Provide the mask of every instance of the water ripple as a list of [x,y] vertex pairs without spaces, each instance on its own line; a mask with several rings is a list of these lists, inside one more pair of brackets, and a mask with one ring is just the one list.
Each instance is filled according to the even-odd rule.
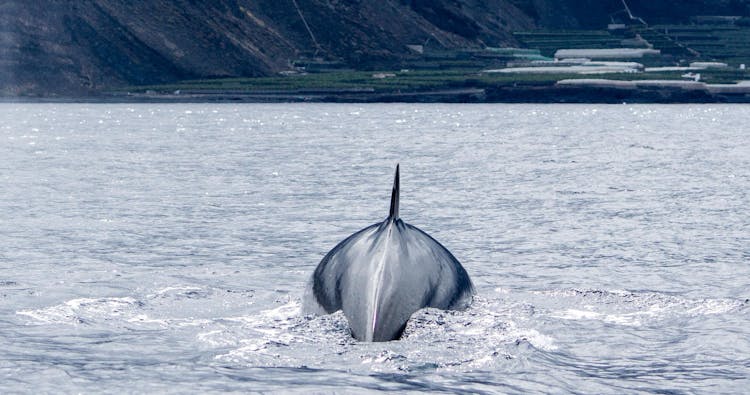
[[[750,148],[743,125],[750,124],[750,107],[729,105],[664,106],[602,105],[413,105],[27,104],[0,104],[0,273],[0,377],[5,392],[75,393],[286,392],[602,393],[744,393],[750,386],[750,285]],[[352,340],[344,315],[303,315],[303,289],[321,256],[344,237],[387,216],[392,168],[399,161],[402,167],[402,217],[442,241],[466,267],[479,291],[475,302],[466,312],[420,311],[411,318],[401,341],[368,344]]]

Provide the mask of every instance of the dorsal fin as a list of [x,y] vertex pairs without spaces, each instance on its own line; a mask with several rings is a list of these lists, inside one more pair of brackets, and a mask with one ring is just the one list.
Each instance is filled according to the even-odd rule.
[[399,199],[400,187],[399,164],[397,164],[394,180],[391,199],[390,211],[389,215],[388,220],[394,220],[398,219],[399,215]]

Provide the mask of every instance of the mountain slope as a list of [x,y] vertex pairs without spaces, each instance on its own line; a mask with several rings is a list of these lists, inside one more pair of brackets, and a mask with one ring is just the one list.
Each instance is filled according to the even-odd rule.
[[13,95],[34,94],[85,94],[104,88],[123,85],[159,83],[192,78],[270,75],[290,68],[291,62],[303,55],[322,57],[358,66],[374,59],[395,59],[408,53],[407,44],[424,44],[449,48],[512,43],[511,30],[532,28],[532,21],[505,0],[429,1],[408,1],[386,0],[378,2],[322,0],[216,0],[209,2],[190,0],[133,1],[121,0],[82,0],[74,2],[56,0],[26,1],[0,1],[0,92]]
[[540,29],[600,29],[613,20],[624,17],[624,2],[637,15],[650,22],[685,21],[692,15],[750,15],[750,0],[568,0],[211,0],[76,0],[0,0],[0,95],[84,95],[119,86],[163,83],[196,78],[268,76],[288,69],[299,58],[319,58],[355,68],[375,67],[379,64],[394,64],[410,54],[408,44],[417,44],[436,49],[518,45],[512,31]]

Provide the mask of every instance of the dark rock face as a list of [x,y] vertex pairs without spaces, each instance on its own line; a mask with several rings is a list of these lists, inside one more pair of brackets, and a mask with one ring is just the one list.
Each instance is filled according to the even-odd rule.
[[610,20],[609,15],[619,9],[623,8],[621,0],[560,0],[556,1],[546,0],[510,0],[513,4],[532,18],[538,26],[554,29],[566,29],[600,28],[607,25]]
[[633,12],[640,15],[644,15],[649,23],[653,23],[688,22],[691,16],[700,15],[725,15],[750,16],[750,1],[746,0],[665,0],[661,1],[637,0],[629,0],[628,2]]
[[441,0],[410,3],[398,0],[368,1],[342,0],[224,0],[203,1],[189,0],[80,0],[75,2],[60,0],[0,0],[0,95],[48,94],[77,95],[122,85],[163,83],[182,79],[266,75],[289,69],[292,61],[306,55],[338,60],[357,67],[373,59],[396,59],[409,53],[406,44],[424,44],[450,48],[513,43],[509,30],[533,28],[532,20],[504,0]]
[[[558,29],[600,29],[606,26],[611,20],[622,20],[628,16],[624,11],[625,7],[622,0],[508,0],[515,6],[531,18],[539,27]],[[633,14],[646,20],[649,24],[664,23],[679,23],[689,21],[691,16],[700,15],[733,15],[746,16],[750,15],[750,0],[626,0],[625,3]]]
[[[224,2],[166,1],[82,0],[74,2],[50,0],[36,1],[7,1],[0,4],[1,53],[3,61],[0,65],[0,89],[12,94],[37,93],[84,93],[105,87],[126,84],[161,83],[187,78],[230,76],[252,76],[263,75],[280,66],[277,62],[284,54],[293,53],[293,48],[289,43],[275,37],[267,30],[255,23],[237,7],[230,7]],[[270,43],[262,49],[254,45],[258,40]]]
[[[418,44],[434,48],[455,48],[518,45],[511,32],[538,28],[602,28],[610,19],[610,15],[623,8],[621,0],[225,0],[199,1],[195,0],[0,0],[0,95],[84,95],[119,86],[164,83],[180,80],[219,77],[245,77],[269,75],[290,69],[293,61],[302,57],[319,57],[357,68],[393,63],[410,55],[407,44]],[[749,15],[750,0],[628,0],[633,12],[644,18],[684,18],[698,14]]]

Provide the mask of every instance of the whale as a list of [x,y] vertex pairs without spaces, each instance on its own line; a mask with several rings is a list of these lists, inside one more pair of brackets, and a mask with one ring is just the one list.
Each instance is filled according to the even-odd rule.
[[318,311],[330,314],[342,310],[348,322],[352,337],[360,341],[373,342],[388,341],[400,339],[411,316],[420,309],[429,307],[446,310],[463,310],[471,304],[475,291],[467,271],[448,249],[424,231],[403,221],[399,216],[400,178],[398,164],[395,173],[388,216],[384,221],[368,226],[344,239],[325,255],[316,268],[311,278],[311,294]]

